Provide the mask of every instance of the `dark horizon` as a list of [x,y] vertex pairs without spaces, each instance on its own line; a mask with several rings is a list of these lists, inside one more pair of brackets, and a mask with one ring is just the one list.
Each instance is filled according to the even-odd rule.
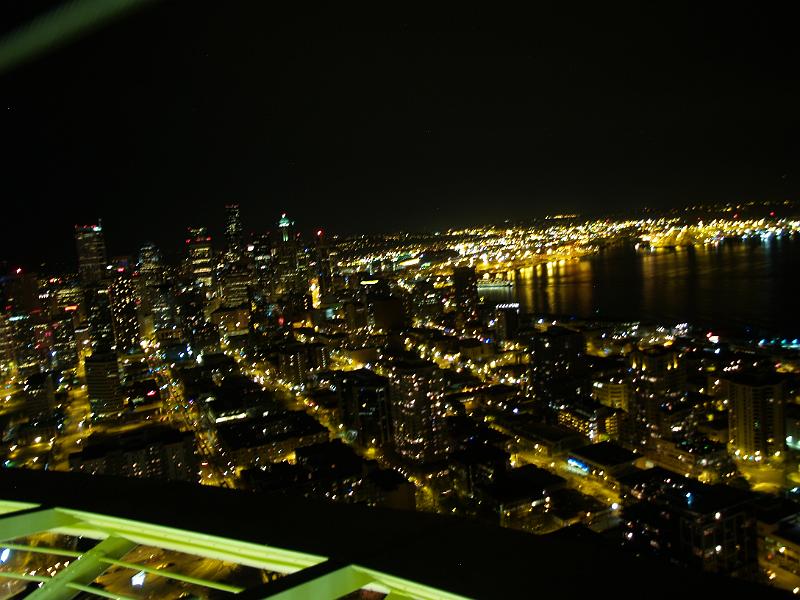
[[[219,238],[225,203],[239,202],[247,231],[271,230],[280,212],[287,211],[304,231],[322,227],[336,234],[426,230],[527,219],[560,212],[597,213],[651,207],[662,209],[698,203],[797,200],[800,81],[790,76],[798,54],[786,15],[762,10],[671,8],[671,12],[543,9],[535,16],[473,15],[421,20],[405,14],[344,15],[324,8],[297,15],[262,5],[151,3],[139,11],[1,76],[4,183],[11,224],[0,244],[0,260],[31,262],[64,257],[73,262],[72,224],[103,219],[111,254],[133,254],[145,239],[174,252],[189,224],[206,225]],[[5,19],[5,30],[26,20]]]

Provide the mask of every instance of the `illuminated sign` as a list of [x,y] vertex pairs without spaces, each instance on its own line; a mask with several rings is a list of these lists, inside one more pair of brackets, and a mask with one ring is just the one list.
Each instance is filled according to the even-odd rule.
[[567,461],[568,465],[577,469],[585,473],[589,473],[589,467],[584,463],[574,458],[569,458]]
[[398,266],[403,267],[407,267],[417,265],[421,262],[419,258],[409,258],[411,259],[404,260],[397,263]]

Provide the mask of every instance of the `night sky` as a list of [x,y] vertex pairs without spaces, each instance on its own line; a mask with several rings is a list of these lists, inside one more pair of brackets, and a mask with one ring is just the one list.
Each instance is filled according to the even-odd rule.
[[450,14],[346,13],[339,2],[324,11],[305,4],[296,13],[276,12],[272,2],[226,2],[159,2],[0,77],[0,133],[4,222],[0,259],[26,262],[63,257],[73,262],[72,224],[104,218],[110,253],[132,253],[148,238],[170,250],[177,249],[188,224],[206,224],[219,236],[225,203],[240,202],[247,231],[269,229],[284,209],[305,229],[323,226],[333,233],[427,230],[570,211],[595,212],[724,201],[796,199],[800,188],[800,88],[797,34],[789,14],[763,13],[753,2],[747,10],[680,9],[675,2],[649,12],[610,11],[605,3],[589,12],[575,3],[523,14],[467,12]]

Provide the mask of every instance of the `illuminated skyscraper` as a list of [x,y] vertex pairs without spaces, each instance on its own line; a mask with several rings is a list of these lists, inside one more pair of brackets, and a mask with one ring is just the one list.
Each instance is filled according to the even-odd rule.
[[157,339],[161,342],[178,339],[182,336],[180,319],[176,297],[176,292],[174,284],[169,281],[157,286],[152,289],[152,303],[151,307],[154,333]]
[[209,288],[212,286],[213,278],[213,253],[211,243],[211,237],[208,233],[205,227],[193,227],[188,229],[189,235],[186,240],[188,254],[187,259],[187,266],[190,279],[198,286]]
[[137,295],[131,276],[127,271],[117,274],[109,289],[109,295],[113,329],[116,347],[119,352],[127,352],[139,349],[140,339],[139,326],[137,316]]
[[91,285],[85,289],[85,303],[91,337],[91,346],[96,349],[111,349],[115,343],[114,337],[113,320],[110,303],[108,286]]
[[444,458],[448,451],[445,424],[444,387],[440,371],[436,366],[425,361],[403,362],[392,364],[388,373],[390,385],[391,417],[394,430],[394,446],[398,454],[414,462],[427,463]]
[[30,315],[18,314],[8,317],[11,332],[11,347],[13,351],[13,364],[16,369],[16,374],[28,376],[42,371],[42,367],[50,362],[42,353],[37,344],[35,328],[36,322]]
[[140,306],[139,310],[143,325],[142,332],[149,332],[151,325],[151,321],[158,294],[158,287],[165,282],[165,272],[161,254],[158,248],[152,243],[146,243],[141,247],[137,266],[138,272],[135,283],[140,301]]
[[139,277],[143,284],[150,286],[158,285],[163,282],[164,274],[164,268],[162,256],[158,248],[153,243],[146,243],[140,249],[138,265]]
[[280,241],[275,249],[276,253],[275,268],[281,293],[295,292],[306,294],[308,290],[308,280],[304,278],[299,259],[302,249],[298,245],[294,229],[294,223],[283,213],[278,223],[280,235]]
[[252,253],[251,253],[255,279],[258,283],[260,288],[264,289],[268,287],[273,264],[271,252],[272,248],[271,239],[268,234],[262,234],[254,239],[252,245]]
[[278,226],[281,233],[281,240],[285,243],[294,238],[294,222],[289,219],[286,213],[282,213],[281,217],[278,223]]
[[656,346],[635,349],[627,356],[632,369],[634,396],[631,409],[635,417],[652,435],[668,434],[669,425],[664,419],[664,409],[671,404],[676,404],[685,393],[687,373],[685,363],[676,351],[667,347]]
[[60,370],[74,369],[78,363],[78,349],[74,322],[70,312],[65,312],[61,316],[57,316],[51,323],[51,328],[53,340],[51,350],[51,361],[53,368]]
[[240,214],[240,209],[238,204],[230,204],[225,207],[226,215],[226,231],[225,231],[227,246],[227,256],[229,261],[236,260],[242,257],[243,253],[243,231]]
[[223,303],[226,307],[232,307],[249,306],[250,296],[250,285],[252,274],[242,260],[228,265],[221,277],[221,283]]
[[728,401],[730,446],[738,457],[753,460],[759,460],[769,458],[783,452],[785,445],[785,423],[784,408],[786,392],[786,382],[777,374],[766,375],[743,373],[737,373],[722,378],[722,395]]
[[102,226],[100,222],[94,225],[75,225],[75,237],[81,281],[85,284],[95,283],[101,280],[106,272],[106,250]]

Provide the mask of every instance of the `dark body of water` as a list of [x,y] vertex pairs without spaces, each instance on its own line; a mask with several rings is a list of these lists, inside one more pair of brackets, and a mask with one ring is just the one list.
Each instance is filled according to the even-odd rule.
[[800,284],[800,237],[773,238],[765,240],[727,240],[717,245],[639,252],[631,245],[612,246],[586,259],[545,264],[514,272],[516,283],[513,288],[482,288],[479,293],[489,302],[518,301],[523,311],[532,313],[672,323],[685,322],[707,328],[718,328],[730,334],[752,337],[771,335],[794,338],[800,336]]

